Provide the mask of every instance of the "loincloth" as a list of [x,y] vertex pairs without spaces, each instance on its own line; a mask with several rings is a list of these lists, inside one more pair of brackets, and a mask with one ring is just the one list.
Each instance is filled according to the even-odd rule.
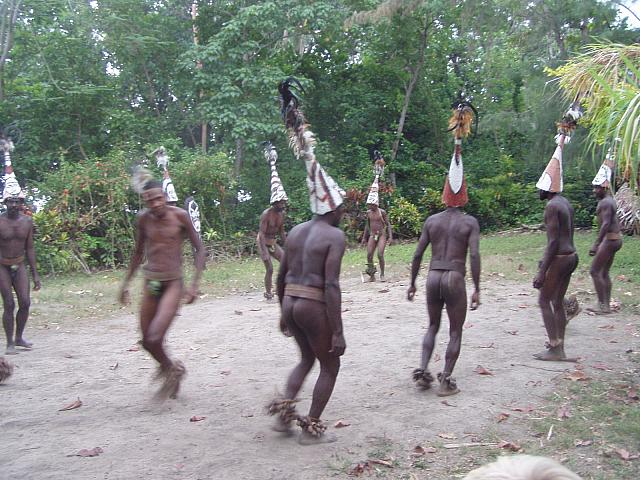
[[373,234],[373,238],[375,243],[378,243],[380,239],[386,240],[386,234],[383,232],[377,232]]
[[276,249],[276,239],[274,238],[261,237],[260,233],[258,233],[256,240],[259,247],[260,247],[261,243],[261,238],[263,239],[268,251],[273,254],[275,253]]
[[320,302],[325,303],[324,290],[316,287],[307,286],[298,284],[286,284],[284,294],[286,296],[308,299],[313,300]]
[[162,282],[181,279],[183,275],[181,270],[175,271],[160,271],[162,272],[148,270],[147,268],[143,267],[143,275],[145,279],[151,281],[158,281]]
[[431,260],[429,267],[429,270],[437,270],[454,271],[460,273],[464,276],[466,272],[465,267],[465,263],[461,261],[453,260]]
[[610,232],[605,235],[605,240],[622,240],[622,235],[618,232]]
[[18,256],[20,257],[10,258],[0,258],[0,264],[3,265],[8,266],[12,266],[21,264],[24,260],[24,256]]

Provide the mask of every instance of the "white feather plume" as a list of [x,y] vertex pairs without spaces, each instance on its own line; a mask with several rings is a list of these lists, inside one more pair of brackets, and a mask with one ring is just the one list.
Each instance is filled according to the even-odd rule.
[[134,191],[139,194],[142,194],[145,185],[151,180],[153,180],[153,176],[149,170],[142,166],[138,166],[134,168],[131,182]]

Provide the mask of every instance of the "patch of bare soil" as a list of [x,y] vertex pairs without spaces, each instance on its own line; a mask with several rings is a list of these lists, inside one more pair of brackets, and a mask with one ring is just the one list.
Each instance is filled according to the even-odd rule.
[[[206,298],[192,306],[185,306],[174,324],[168,342],[173,356],[185,362],[188,374],[179,398],[159,405],[153,402],[155,362],[138,345],[137,319],[131,314],[106,319],[99,322],[41,315],[31,321],[27,334],[36,347],[11,358],[17,369],[7,383],[0,386],[0,477],[19,479],[161,479],[320,479],[357,473],[398,478],[455,478],[500,449],[494,445],[502,440],[516,443],[531,436],[525,420],[544,410],[557,382],[575,372],[575,364],[537,362],[531,356],[543,348],[545,333],[536,303],[536,293],[528,283],[515,283],[495,276],[484,279],[480,310],[468,313],[460,359],[454,373],[462,393],[443,399],[414,387],[410,373],[418,366],[422,339],[427,323],[423,281],[414,303],[406,301],[407,274],[391,276],[386,283],[361,283],[360,278],[343,278],[344,327],[348,345],[336,387],[323,418],[338,437],[337,443],[306,447],[269,429],[273,419],[265,415],[265,407],[283,383],[299,357],[293,340],[283,337],[278,330],[279,304],[264,302],[259,291],[216,299]],[[566,354],[580,357],[582,370],[588,376],[604,364],[614,372],[626,368],[625,349],[638,348],[637,319],[622,312],[605,318],[580,314],[567,328]],[[431,367],[434,374],[443,368],[448,326],[445,314]],[[298,409],[306,413],[318,369],[314,369],[301,393]],[[471,451],[470,460],[458,461],[455,455]],[[334,428],[338,420],[346,427]]]

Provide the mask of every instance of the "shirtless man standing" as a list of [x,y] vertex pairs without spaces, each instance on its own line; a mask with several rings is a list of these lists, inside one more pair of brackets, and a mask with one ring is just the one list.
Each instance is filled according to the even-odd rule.
[[600,228],[595,242],[589,251],[589,255],[594,257],[590,271],[597,294],[598,300],[597,307],[587,309],[592,313],[599,314],[611,314],[610,306],[612,283],[609,275],[609,271],[614,259],[615,253],[622,247],[622,236],[620,232],[620,227],[617,217],[617,205],[615,200],[610,194],[610,189],[612,160],[608,156],[592,183],[594,196],[599,200],[596,212]]
[[411,284],[407,293],[408,300],[413,301],[416,291],[416,281],[423,255],[428,245],[432,243],[432,256],[427,277],[426,292],[427,309],[430,323],[423,340],[422,357],[420,367],[413,372],[413,378],[417,385],[423,388],[430,388],[433,379],[428,367],[441,321],[442,309],[446,306],[450,327],[449,334],[450,338],[445,357],[445,364],[443,372],[437,375],[440,385],[437,396],[447,396],[459,393],[455,380],[451,376],[460,352],[463,327],[466,318],[467,306],[465,279],[465,262],[468,250],[470,255],[470,262],[474,291],[471,297],[471,310],[477,309],[479,305],[480,258],[479,249],[479,224],[474,217],[463,213],[460,209],[468,202],[466,182],[464,178],[461,154],[461,143],[468,130],[465,126],[472,121],[471,107],[460,106],[454,113],[452,119],[455,138],[455,148],[442,196],[442,201],[448,207],[445,211],[431,216],[425,221],[412,263],[411,274]]
[[286,240],[286,236],[284,228],[285,214],[285,210],[288,199],[276,169],[277,153],[275,147],[269,142],[265,142],[264,155],[271,168],[271,176],[270,180],[271,190],[270,206],[261,214],[258,234],[256,240],[257,245],[260,256],[265,266],[265,275],[264,280],[265,290],[264,297],[268,300],[273,299],[272,286],[273,266],[272,257],[281,262],[283,251],[276,241],[276,237],[279,233],[283,245]]
[[[23,335],[29,314],[30,304],[30,284],[24,258],[31,269],[35,292],[41,288],[40,280],[36,267],[36,261],[33,243],[33,221],[31,217],[21,213],[24,205],[24,194],[14,174],[10,156],[13,145],[10,140],[0,139],[0,150],[4,151],[5,165],[5,185],[3,193],[3,199],[7,210],[0,217],[0,291],[2,295],[4,309],[3,316],[3,325],[6,337],[6,355],[16,354],[15,346],[28,349],[32,348],[32,343],[26,340]],[[15,289],[18,303],[18,309],[14,319],[15,305],[13,295]]]
[[[303,445],[330,442],[336,440],[334,435],[325,434],[326,427],[320,419],[333,390],[340,366],[340,357],[344,354],[346,346],[341,317],[341,291],[339,283],[340,267],[346,244],[344,233],[337,227],[342,217],[344,193],[316,160],[313,148],[315,140],[296,104],[284,104],[294,112],[287,109],[285,119],[296,154],[304,159],[307,170],[311,209],[314,216],[310,221],[298,225],[290,231],[277,279],[277,291],[281,308],[280,329],[287,336],[293,336],[300,350],[301,359],[288,378],[284,397],[275,399],[269,406],[269,413],[278,417],[275,427],[276,431],[289,432],[289,424],[295,419],[302,430],[298,440]],[[320,373],[314,388],[311,406],[307,416],[299,416],[295,410],[296,396],[317,358],[320,364]],[[292,119],[298,119],[298,128],[292,128]]]
[[547,361],[568,361],[564,349],[564,340],[567,321],[564,299],[571,277],[578,264],[578,258],[573,240],[574,226],[574,211],[569,201],[560,194],[563,188],[562,175],[562,152],[565,134],[560,134],[557,148],[537,184],[540,200],[547,200],[544,213],[544,220],[547,236],[547,245],[542,259],[539,263],[539,270],[533,282],[534,288],[539,289],[539,303],[548,337],[547,349],[533,356],[537,359]]
[[[157,395],[158,398],[176,397],[180,386],[180,382],[186,371],[181,361],[174,361],[169,358],[163,346],[165,336],[174,319],[182,296],[187,304],[194,302],[197,296],[199,280],[205,263],[205,251],[186,211],[180,208],[167,205],[161,182],[154,181],[146,170],[140,169],[134,175],[134,189],[142,196],[147,208],[138,214],[135,247],[128,271],[119,294],[119,299],[122,304],[130,304],[128,285],[145,257],[147,262],[142,268],[145,277],[140,313],[140,324],[143,337],[142,346],[159,362],[159,376],[164,378],[164,383]],[[185,237],[188,237],[193,247],[195,259],[195,271],[191,285],[185,293],[182,270],[182,246]]]

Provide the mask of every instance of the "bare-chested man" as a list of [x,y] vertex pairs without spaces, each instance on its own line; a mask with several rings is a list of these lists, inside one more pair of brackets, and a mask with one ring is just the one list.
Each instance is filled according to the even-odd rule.
[[539,263],[539,270],[533,282],[534,288],[539,289],[539,303],[548,337],[546,350],[534,355],[535,359],[549,361],[567,361],[564,348],[565,332],[567,321],[564,301],[571,277],[578,264],[578,258],[573,239],[574,229],[574,211],[569,201],[560,194],[563,190],[562,171],[562,149],[569,130],[563,129],[559,135],[558,145],[545,170],[536,185],[541,200],[548,200],[544,212],[544,223],[547,235],[547,245],[542,259]]
[[373,260],[374,253],[377,249],[378,260],[380,268],[380,279],[384,281],[385,273],[384,251],[388,243],[392,242],[392,227],[386,212],[374,203],[368,203],[367,220],[362,241],[363,246],[368,236],[367,247],[367,268],[366,272],[369,276],[371,282],[375,281],[375,277],[376,269]]
[[444,396],[456,394],[459,390],[451,376],[460,352],[462,331],[466,317],[467,305],[465,279],[465,260],[469,250],[472,277],[475,289],[471,297],[470,309],[475,310],[479,304],[480,259],[479,248],[479,224],[474,217],[463,213],[459,208],[452,207],[440,213],[431,216],[425,221],[412,263],[411,274],[411,284],[407,293],[408,300],[413,301],[416,290],[416,281],[423,255],[428,245],[432,244],[432,253],[426,287],[427,307],[430,324],[423,341],[421,367],[414,371],[414,381],[424,388],[429,388],[433,378],[428,369],[428,365],[434,348],[436,335],[440,328],[442,309],[446,306],[450,327],[449,334],[450,338],[446,353],[444,370],[438,377],[440,385],[437,395]]
[[[29,314],[30,304],[30,283],[25,262],[29,265],[34,283],[34,290],[38,291],[41,287],[40,279],[36,267],[35,251],[33,244],[33,221],[31,217],[21,213],[24,203],[24,199],[16,195],[5,198],[4,202],[7,209],[0,217],[0,288],[4,305],[3,324],[7,342],[6,354],[16,354],[16,346],[28,349],[32,347],[32,343],[26,340],[23,335]],[[15,304],[13,294],[14,289],[17,297],[18,309],[14,317]]]
[[[161,183],[143,176],[137,183],[136,189],[140,192],[147,208],[138,214],[135,248],[127,274],[119,294],[119,301],[124,304],[130,303],[128,284],[146,256],[146,263],[143,267],[144,279],[143,295],[140,312],[140,324],[143,337],[142,346],[159,362],[159,376],[164,377],[164,383],[157,395],[160,398],[175,397],[178,392],[181,380],[185,373],[184,364],[169,358],[163,346],[165,336],[177,312],[181,298],[184,296],[185,303],[192,303],[196,299],[200,277],[205,263],[205,253],[202,243],[193,226],[187,212],[179,207],[167,206]],[[195,270],[190,288],[184,289],[182,267],[182,247],[185,236],[189,239],[194,249],[195,263]]]
[[[294,419],[302,429],[298,442],[307,445],[334,441],[336,436],[325,434],[326,427],[320,419],[334,388],[340,365],[340,359],[346,348],[341,315],[341,293],[339,279],[341,264],[346,242],[344,233],[337,227],[343,215],[343,202],[345,194],[316,160],[314,150],[315,138],[298,106],[297,99],[289,90],[291,78],[280,84],[282,111],[295,155],[304,159],[307,175],[311,210],[314,216],[310,221],[298,225],[291,230],[287,239],[277,279],[277,292],[281,308],[280,329],[287,336],[293,336],[300,350],[301,359],[289,376],[284,397],[275,399],[269,406],[269,414],[278,415],[275,430],[289,433],[289,425]],[[320,364],[320,373],[314,388],[311,406],[308,415],[300,417],[295,410],[296,396],[317,358]]]
[[283,243],[287,240],[284,227],[286,202],[285,200],[280,200],[275,202],[261,214],[259,230],[256,241],[260,255],[265,267],[265,271],[264,284],[265,288],[264,297],[269,300],[273,298],[272,287],[273,265],[272,258],[282,262],[283,250],[277,242],[276,238],[278,233]]
[[589,251],[589,255],[594,257],[590,271],[598,299],[598,306],[587,309],[596,314],[608,314],[612,312],[610,307],[612,283],[609,275],[609,271],[614,259],[615,253],[622,247],[622,237],[617,216],[617,205],[615,200],[610,194],[609,187],[611,179],[611,166],[607,163],[612,161],[608,158],[592,182],[594,196],[599,200],[596,212],[599,225],[599,231],[595,242]]

